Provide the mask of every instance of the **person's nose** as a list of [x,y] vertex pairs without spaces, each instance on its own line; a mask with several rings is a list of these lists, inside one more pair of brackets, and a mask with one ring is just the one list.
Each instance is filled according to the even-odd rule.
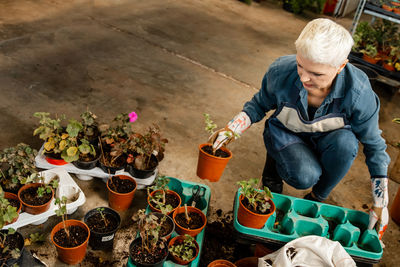
[[299,76],[302,83],[305,83],[310,81],[311,79],[309,74],[305,71],[301,70],[302,71],[298,71]]

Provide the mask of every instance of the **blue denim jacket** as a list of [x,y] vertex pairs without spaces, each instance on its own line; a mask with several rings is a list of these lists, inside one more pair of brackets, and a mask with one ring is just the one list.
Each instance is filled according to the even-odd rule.
[[[391,159],[385,151],[387,147],[385,141],[381,136],[381,131],[378,124],[380,103],[379,99],[372,89],[367,76],[363,71],[348,63],[342,71],[337,76],[332,86],[332,90],[315,113],[314,119],[332,113],[332,102],[334,98],[342,98],[341,113],[345,114],[354,134],[364,147],[363,151],[366,157],[366,163],[372,177],[380,177],[387,176],[387,169]],[[263,79],[261,89],[255,94],[251,100],[245,103],[243,110],[250,118],[252,123],[258,122],[265,117],[265,113],[278,107],[281,103],[290,101],[290,90],[295,90],[299,91],[299,97],[296,104],[300,111],[303,118],[308,119],[307,109],[308,105],[307,97],[308,93],[304,88],[297,73],[296,55],[289,55],[277,59],[270,67]]]

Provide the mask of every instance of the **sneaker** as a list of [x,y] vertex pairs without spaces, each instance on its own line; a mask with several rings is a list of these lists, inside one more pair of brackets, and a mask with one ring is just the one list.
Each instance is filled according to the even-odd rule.
[[279,177],[273,177],[263,176],[262,178],[262,182],[264,186],[267,186],[270,190],[272,192],[281,194],[283,190],[283,183],[281,178]]
[[321,202],[321,201],[317,199],[312,196],[311,192],[307,194],[302,198],[304,199],[313,201],[317,202]]

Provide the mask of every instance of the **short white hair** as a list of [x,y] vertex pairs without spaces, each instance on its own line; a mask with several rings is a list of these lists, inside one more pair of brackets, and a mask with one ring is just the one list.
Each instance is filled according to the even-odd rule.
[[345,28],[329,19],[319,18],[311,21],[305,26],[295,43],[296,49],[302,56],[316,63],[326,64],[335,67],[339,67],[344,63],[348,56],[354,43],[353,39],[349,31],[345,29]]

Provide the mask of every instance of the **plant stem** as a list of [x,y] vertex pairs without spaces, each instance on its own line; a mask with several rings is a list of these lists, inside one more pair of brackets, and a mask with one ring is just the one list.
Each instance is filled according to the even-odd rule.
[[188,214],[187,208],[187,204],[184,205],[185,209],[185,217],[188,224],[189,224],[189,223],[191,219]]

